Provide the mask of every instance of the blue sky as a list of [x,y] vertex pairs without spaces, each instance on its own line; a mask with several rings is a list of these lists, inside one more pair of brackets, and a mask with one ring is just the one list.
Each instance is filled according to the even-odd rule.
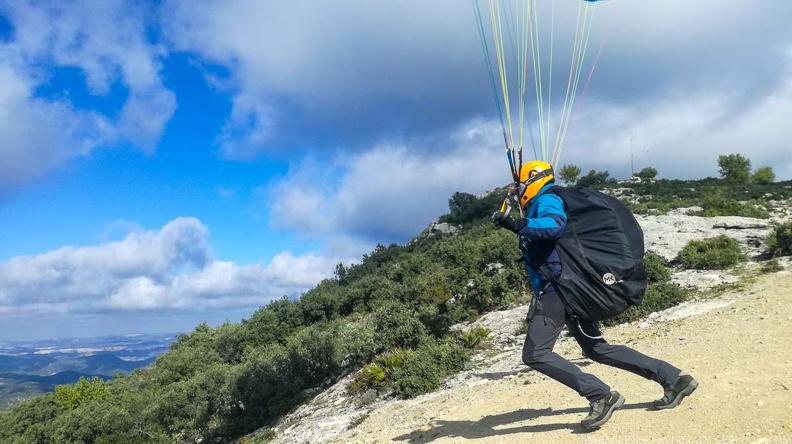
[[[470,2],[449,0],[388,2],[280,0],[184,1],[46,1],[0,0],[0,337],[7,339],[147,332],[189,331],[200,322],[240,321],[275,297],[297,296],[331,274],[336,263],[353,263],[379,243],[406,242],[447,210],[447,199],[456,191],[479,193],[508,182],[502,137]],[[791,180],[792,100],[792,5],[789,1],[671,0],[659,3],[608,0],[597,7],[598,32],[610,29],[596,72],[570,129],[561,161],[627,178],[632,167],[654,166],[666,178],[716,177],[718,154],[742,153],[757,167],[772,166],[779,180]],[[559,16],[577,6],[577,0],[556,0]],[[557,30],[559,37],[573,25],[562,21]]]

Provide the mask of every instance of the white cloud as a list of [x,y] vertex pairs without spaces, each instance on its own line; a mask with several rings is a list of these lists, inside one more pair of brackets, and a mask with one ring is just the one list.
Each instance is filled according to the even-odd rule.
[[[472,77],[470,72],[482,73],[471,7],[454,1],[380,3],[345,1],[329,3],[305,1],[262,1],[248,0],[196,2],[174,0],[165,2],[163,26],[174,49],[195,54],[208,65],[221,65],[229,70],[232,80],[233,108],[219,141],[226,157],[245,159],[263,152],[277,135],[304,136],[312,130],[302,124],[340,126],[337,121],[347,119],[344,124],[354,126],[356,132],[376,131],[375,127],[354,121],[373,116],[369,111],[395,106],[400,101],[442,103],[460,97],[459,91],[471,91],[484,78]],[[472,48],[475,62],[468,60]],[[293,146],[295,141],[287,139],[285,143]],[[415,69],[422,64],[428,69]]]
[[[175,95],[164,86],[160,73],[160,61],[166,54],[165,49],[149,42],[147,36],[148,18],[146,9],[118,0],[96,2],[84,0],[65,2],[37,2],[20,0],[7,3],[0,8],[13,24],[12,38],[0,44],[0,113],[5,114],[0,121],[0,195],[7,194],[33,181],[72,158],[88,154],[92,149],[117,142],[131,142],[145,150],[153,150],[176,106]],[[58,73],[83,79],[88,96],[103,97],[123,91],[117,110],[95,108],[84,103],[83,93],[71,90],[57,79]]]
[[234,159],[254,159],[261,149],[276,130],[275,125],[276,120],[274,116],[275,108],[260,98],[240,94],[234,97],[231,115],[225,122],[218,140],[221,147],[221,153],[225,158]]
[[717,157],[722,154],[740,153],[750,159],[754,168],[772,166],[779,180],[792,180],[792,166],[789,157],[789,140],[792,140],[792,127],[787,122],[792,112],[792,65],[787,70],[787,78],[777,90],[758,101],[735,107],[733,94],[710,92],[706,94],[671,96],[636,107],[615,107],[590,102],[578,121],[562,155],[562,163],[575,163],[588,169],[607,170],[616,178],[627,178],[630,173],[630,158],[632,152],[636,171],[648,165],[658,169],[661,177],[691,179],[710,176],[717,177]]
[[42,255],[17,257],[0,264],[0,313],[15,313],[22,316],[34,313],[84,313],[171,309],[189,312],[210,308],[229,309],[244,307],[255,308],[274,298],[297,295],[313,287],[321,280],[331,276],[336,263],[349,258],[311,253],[296,256],[289,252],[278,254],[267,264],[238,265],[231,262],[213,260],[208,243],[208,229],[195,218],[177,218],[158,230],[129,234],[122,240],[89,247],[64,247]]
[[[317,236],[347,236],[372,242],[404,242],[426,227],[428,223],[447,211],[447,199],[456,191],[479,193],[508,182],[509,178],[498,123],[475,120],[445,137],[401,143],[379,144],[364,152],[304,159],[269,190],[267,202],[274,225]],[[772,165],[778,180],[792,180],[792,165],[788,153],[792,127],[786,122],[792,113],[792,74],[792,69],[784,86],[763,100],[735,110],[731,94],[676,95],[630,107],[617,107],[592,101],[576,119],[559,164],[576,163],[584,168],[584,174],[590,169],[607,170],[617,179],[629,178],[632,159],[636,172],[647,165],[657,168],[661,177],[691,179],[717,175],[717,155],[739,152],[752,160],[754,168]],[[534,155],[527,146],[523,152],[526,159]]]
[[[249,158],[266,150],[293,146],[292,140],[312,132],[345,131],[358,135],[371,131],[363,146],[369,146],[391,132],[409,136],[450,128],[477,115],[494,115],[472,9],[469,3],[404,1],[375,3],[351,0],[331,2],[234,0],[196,3],[182,0],[172,0],[165,3],[165,31],[175,48],[195,54],[208,64],[220,64],[228,69],[234,85],[234,107],[220,140],[224,153],[231,158]],[[774,96],[785,77],[786,53],[792,44],[792,31],[786,18],[792,14],[792,3],[784,0],[769,0],[761,3],[732,0],[670,0],[656,7],[628,1],[608,2],[596,11],[597,31],[602,31],[613,16],[611,30],[586,101],[600,101],[608,114],[611,107],[641,117],[647,102],[663,104],[663,97],[690,95],[695,101],[710,93],[733,113]],[[556,40],[557,87],[567,84],[560,77],[568,71],[560,39],[569,35],[575,20],[558,20]],[[574,2],[556,2],[558,16],[574,11]],[[286,133],[286,143],[273,143],[273,138]]]
[[[495,124],[475,121],[457,130],[446,139],[424,139],[406,143],[380,144],[365,152],[342,154],[333,159],[310,159],[297,166],[271,189],[267,202],[270,207],[272,221],[276,227],[285,227],[316,235],[346,235],[377,242],[387,239],[403,241],[416,234],[439,216],[448,211],[448,198],[456,191],[479,193],[506,183],[510,180],[502,145],[497,145],[500,127]],[[305,208],[310,208],[312,212],[306,213]]]
[[89,151],[103,135],[102,130],[106,120],[93,113],[75,111],[68,102],[60,101],[50,102],[33,98],[33,89],[35,85],[0,58],[0,143],[0,198],[14,190],[37,179],[70,157],[81,155]]

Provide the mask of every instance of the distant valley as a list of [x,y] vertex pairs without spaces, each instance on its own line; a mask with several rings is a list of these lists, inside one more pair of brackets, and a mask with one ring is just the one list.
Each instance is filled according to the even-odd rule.
[[73,383],[78,381],[80,377],[109,379],[117,372],[128,373],[134,369],[147,367],[160,355],[168,350],[170,343],[175,340],[176,334],[141,334],[136,335],[83,338],[33,340],[10,342],[0,342],[0,410],[8,409],[26,398],[53,391],[56,385]]

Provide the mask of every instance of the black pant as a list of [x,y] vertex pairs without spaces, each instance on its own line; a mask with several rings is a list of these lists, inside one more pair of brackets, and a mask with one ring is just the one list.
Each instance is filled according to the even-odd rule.
[[625,346],[608,344],[603,338],[593,339],[586,336],[599,336],[597,324],[590,321],[580,320],[580,325],[587,335],[581,332],[577,322],[568,315],[560,298],[554,291],[543,294],[530,321],[523,350],[522,359],[525,364],[576,391],[590,401],[598,400],[609,393],[610,387],[594,375],[585,373],[578,367],[552,351],[562,329],[565,324],[584,352],[585,356],[596,362],[626,370],[657,382],[665,387],[671,385],[680,374],[681,370],[663,361],[647,356]]

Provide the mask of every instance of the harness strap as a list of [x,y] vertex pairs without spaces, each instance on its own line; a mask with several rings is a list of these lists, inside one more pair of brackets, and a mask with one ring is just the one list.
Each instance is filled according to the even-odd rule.
[[597,336],[590,336],[585,332],[580,323],[580,319],[577,315],[572,315],[575,320],[579,331],[586,337],[590,339],[604,339],[604,334],[600,331],[598,331],[599,335]]

